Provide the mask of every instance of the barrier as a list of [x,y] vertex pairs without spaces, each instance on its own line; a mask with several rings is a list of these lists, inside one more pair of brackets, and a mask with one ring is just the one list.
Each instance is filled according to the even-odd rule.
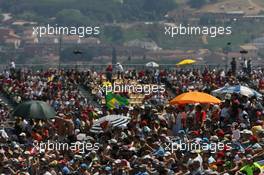
[[[61,64],[60,66],[57,64],[16,64],[16,68],[19,69],[24,70],[28,70],[37,71],[43,69],[57,69],[59,68],[67,70],[71,69],[82,70],[95,70],[99,71],[107,69],[105,68],[110,64],[91,64],[86,63],[82,64]],[[226,65],[224,64],[197,64],[182,66],[176,66],[176,64],[160,64],[160,66],[158,69],[170,69],[168,70],[174,69],[178,69],[182,68],[187,69],[198,69],[203,70],[206,68],[210,69],[208,70],[213,70],[213,69],[217,70],[226,69]],[[146,69],[146,68],[145,64],[122,64],[122,65],[125,70],[134,69],[140,70],[141,69]],[[9,69],[9,65],[4,64],[0,64],[0,70],[1,72],[5,70],[5,69]],[[256,65],[252,65],[252,70],[255,69],[260,68],[264,68],[264,64],[254,64]],[[239,65],[237,65],[237,70],[241,70],[243,68]],[[147,68],[150,69],[156,69],[158,68]],[[230,66],[228,66],[228,69],[230,69]]]

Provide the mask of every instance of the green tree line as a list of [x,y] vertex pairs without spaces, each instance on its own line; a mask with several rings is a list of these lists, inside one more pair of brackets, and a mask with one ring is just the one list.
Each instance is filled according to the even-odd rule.
[[56,23],[75,23],[100,22],[112,22],[116,21],[118,22],[131,21],[138,20],[136,21],[145,20],[157,20],[162,19],[167,12],[177,7],[176,0],[18,0],[12,0],[8,1],[0,1],[0,7],[6,11],[16,14],[19,17],[25,17],[46,22],[45,19],[48,19],[52,17],[56,17]]

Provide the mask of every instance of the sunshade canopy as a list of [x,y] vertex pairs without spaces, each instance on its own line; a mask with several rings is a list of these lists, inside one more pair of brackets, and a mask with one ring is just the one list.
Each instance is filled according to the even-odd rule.
[[227,94],[231,94],[235,93],[243,95],[248,97],[257,96],[255,97],[260,97],[263,95],[253,89],[250,88],[245,86],[240,85],[236,85],[234,86],[227,86],[217,89],[213,91],[212,92],[213,95],[222,96],[220,95]]
[[186,92],[188,93],[184,93],[176,97],[172,100],[170,102],[171,105],[182,104],[190,104],[194,103],[209,104],[211,103],[216,104],[221,103],[221,100],[209,94],[201,92]]
[[155,62],[151,61],[153,62],[148,62],[146,65],[146,67],[151,67],[156,68],[154,67],[159,67],[159,64]]
[[184,65],[192,64],[196,63],[196,61],[191,59],[186,59],[184,60],[183,60],[176,64],[177,66]]
[[19,105],[16,108],[13,113],[13,117],[14,116],[26,118],[35,119],[49,119],[54,118],[56,114],[54,110],[50,105],[45,102],[41,101],[27,101],[29,102],[25,102]]
[[110,125],[110,127],[115,128],[113,127],[118,127],[126,125],[130,122],[131,118],[129,117],[124,116],[120,115],[110,115],[103,117],[94,122],[94,123],[91,129],[90,130],[91,132],[96,133],[100,133],[104,132],[104,129],[103,129],[106,122],[106,125]]

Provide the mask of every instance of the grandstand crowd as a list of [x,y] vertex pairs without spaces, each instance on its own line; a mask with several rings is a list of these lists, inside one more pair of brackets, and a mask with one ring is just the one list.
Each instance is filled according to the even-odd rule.
[[[232,63],[230,71],[206,68],[202,69],[186,68],[169,69],[147,68],[143,70],[131,69],[126,70],[109,66],[105,70],[99,71],[92,70],[82,71],[74,69],[65,70],[52,69],[35,71],[18,69],[5,70],[0,75],[0,92],[16,104],[31,100],[39,100],[47,102],[55,109],[57,115],[55,119],[45,120],[25,119],[19,116],[11,116],[12,112],[4,105],[0,105],[0,122],[13,117],[15,122],[13,127],[9,128],[2,127],[0,135],[0,174],[23,175],[91,175],[95,174],[110,175],[153,175],[167,175],[234,174],[243,174],[250,175],[263,173],[264,167],[264,101],[262,97],[248,96],[243,96],[239,94],[226,94],[221,98],[222,103],[218,105],[214,104],[207,104],[169,105],[170,100],[181,93],[189,91],[200,91],[209,93],[220,87],[240,84],[251,88],[259,92],[263,92],[264,86],[264,70],[260,69],[238,70]],[[148,95],[140,94],[136,95],[126,92],[119,94],[131,100],[133,95],[133,101],[130,105],[109,109],[105,106],[105,94],[99,87],[106,81],[124,84],[134,83],[141,84],[165,84],[166,90],[163,94],[157,93]],[[93,145],[98,144],[98,149],[84,151],[76,150],[50,150],[40,151],[36,148],[36,144],[49,141],[68,143],[73,143],[82,140]],[[125,127],[102,126],[104,133],[93,133],[89,131],[97,119],[110,114],[127,116],[132,119]],[[221,149],[214,151],[201,149],[197,150],[169,150],[167,146],[180,141],[186,143],[229,144],[230,147],[225,146]],[[90,99],[80,91],[80,87],[84,87],[91,95]]]

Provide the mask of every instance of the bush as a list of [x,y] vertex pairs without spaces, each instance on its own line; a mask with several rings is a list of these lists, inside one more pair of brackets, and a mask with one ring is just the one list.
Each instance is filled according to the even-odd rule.
[[207,0],[189,0],[188,3],[192,8],[200,8],[206,4],[207,2]]
[[[59,22],[80,22],[88,18],[92,21],[97,22],[103,22],[126,21],[137,20],[143,21],[147,20],[162,19],[165,14],[170,10],[176,8],[175,0],[122,0],[124,1],[116,0],[102,0],[98,1],[92,0],[32,0],[22,0],[20,1],[4,1],[0,4],[3,8],[12,13],[17,14],[21,14],[26,13],[28,18],[29,17],[35,18],[34,14],[47,18],[53,17],[57,16]],[[28,16],[28,12],[33,13]]]

